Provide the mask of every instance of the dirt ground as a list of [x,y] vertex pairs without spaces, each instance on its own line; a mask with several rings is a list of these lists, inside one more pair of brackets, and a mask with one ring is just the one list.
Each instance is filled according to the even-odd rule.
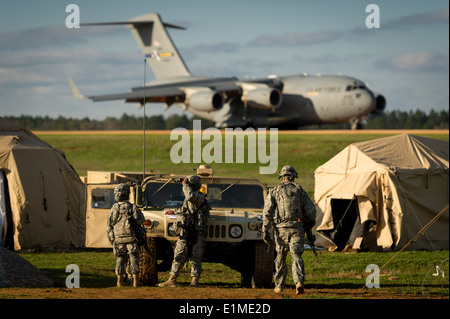
[[[309,289],[306,287],[305,293],[301,295],[296,295],[293,287],[288,287],[283,293],[279,294],[274,293],[272,289],[227,288],[221,288],[202,286],[195,288],[185,286],[173,288],[145,287],[131,288],[133,287],[89,288],[74,288],[70,289],[64,288],[0,288],[0,299],[114,299],[312,299],[323,298],[362,299],[425,299],[422,295],[401,294],[389,292],[381,288],[375,289],[332,289],[328,288],[318,289]],[[448,297],[437,298],[432,299],[448,299]]]

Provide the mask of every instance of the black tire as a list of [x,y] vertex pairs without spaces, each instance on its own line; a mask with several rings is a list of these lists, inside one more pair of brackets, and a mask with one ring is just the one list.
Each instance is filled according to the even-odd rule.
[[140,256],[140,272],[139,279],[142,284],[146,286],[153,286],[158,283],[157,262],[157,250],[156,239],[152,237],[147,237],[147,244],[149,248],[150,253],[143,247],[141,247]]
[[258,288],[271,288],[272,284],[274,264],[274,247],[272,243],[269,248],[263,241],[256,241],[251,243],[246,252],[248,258],[242,258],[241,261],[243,264],[240,271],[241,273],[241,285],[245,287]]
[[176,242],[171,242],[163,238],[158,238],[156,239],[157,243],[157,258],[159,263],[157,265],[157,272],[166,272],[171,270],[171,268],[174,256],[174,246]]
[[252,283],[253,288],[270,288],[272,285],[273,274],[274,264],[274,248],[272,243],[269,248],[263,241],[256,241],[255,244],[255,249],[254,260],[255,258],[254,267],[254,273]]

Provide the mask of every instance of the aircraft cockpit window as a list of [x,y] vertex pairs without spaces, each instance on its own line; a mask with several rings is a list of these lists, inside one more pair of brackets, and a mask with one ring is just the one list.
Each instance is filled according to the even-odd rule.
[[359,89],[363,89],[367,88],[363,85],[358,85],[354,84],[356,85],[349,85],[346,87],[346,91],[353,91]]

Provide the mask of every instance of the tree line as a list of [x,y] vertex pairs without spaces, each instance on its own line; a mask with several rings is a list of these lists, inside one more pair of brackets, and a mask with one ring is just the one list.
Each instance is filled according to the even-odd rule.
[[405,112],[393,110],[394,111],[386,112],[381,116],[376,116],[368,120],[364,128],[371,129],[449,129],[449,110],[436,111],[432,109],[428,114],[420,110]]
[[[144,126],[143,117],[138,117],[126,114],[123,114],[120,118],[108,117],[103,120],[90,119],[87,117],[80,119],[72,118],[68,118],[61,116],[55,118],[36,116],[23,115],[18,117],[12,116],[4,116],[4,118],[29,130],[43,131],[98,130],[141,130]],[[171,115],[166,118],[162,115],[146,116],[145,128],[149,130],[171,130],[178,127],[184,127],[188,129],[192,129],[192,119],[185,114],[181,115]],[[210,127],[214,124],[208,122]],[[203,126],[204,120],[201,121]]]
[[[4,118],[27,129],[39,131],[40,130],[51,131],[64,130],[139,130],[144,128],[143,117],[139,117],[123,114],[120,118],[108,117],[103,120],[94,120],[86,117],[81,119],[69,118],[61,116],[55,118],[51,118],[47,116],[30,116],[26,115],[18,116],[4,116]],[[365,122],[363,127],[367,129],[449,129],[449,111],[445,110],[439,111],[431,110],[428,114],[421,110],[411,111],[405,111],[391,110],[377,116],[370,116]],[[162,115],[157,115],[146,117],[145,128],[148,130],[171,130],[180,127],[192,129],[193,121],[197,117],[190,117],[185,114],[181,115],[173,114],[166,118]],[[312,125],[299,128],[301,129],[348,129],[350,124],[344,123],[345,124],[327,125]],[[213,122],[202,120],[202,128],[215,126]]]

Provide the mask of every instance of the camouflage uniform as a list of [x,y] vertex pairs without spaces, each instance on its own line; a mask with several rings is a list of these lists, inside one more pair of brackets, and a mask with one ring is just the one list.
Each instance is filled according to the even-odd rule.
[[287,273],[286,258],[289,249],[290,250],[292,259],[292,275],[297,288],[300,286],[303,292],[304,270],[304,265],[302,257],[305,233],[304,227],[313,227],[315,220],[316,210],[314,204],[306,193],[299,184],[295,183],[292,177],[291,181],[283,181],[270,191],[266,199],[263,214],[263,226],[264,240],[269,243],[271,230],[273,225],[275,246],[277,254],[275,262],[275,275],[274,279],[276,290],[278,292],[283,290]]
[[[202,265],[201,261],[205,247],[205,240],[207,221],[209,217],[209,212],[210,208],[207,202],[204,194],[199,191],[201,184],[200,177],[191,175],[189,184],[183,184],[183,190],[185,199],[181,208],[183,215],[180,237],[177,242],[174,251],[174,257],[169,280],[165,283],[160,284],[161,287],[177,285],[175,281],[179,274],[179,272],[188,259],[192,266],[191,271],[192,282],[191,286],[197,286],[202,270]],[[196,177],[197,185],[192,185],[191,180]]]
[[117,258],[115,272],[119,278],[118,285],[121,285],[123,281],[123,277],[126,273],[127,264],[129,260],[130,271],[132,275],[139,275],[139,246],[133,232],[132,223],[143,224],[145,220],[144,216],[135,204],[131,204],[126,197],[116,197],[117,202],[113,204],[107,220],[107,232],[108,238],[114,249],[114,253]]

